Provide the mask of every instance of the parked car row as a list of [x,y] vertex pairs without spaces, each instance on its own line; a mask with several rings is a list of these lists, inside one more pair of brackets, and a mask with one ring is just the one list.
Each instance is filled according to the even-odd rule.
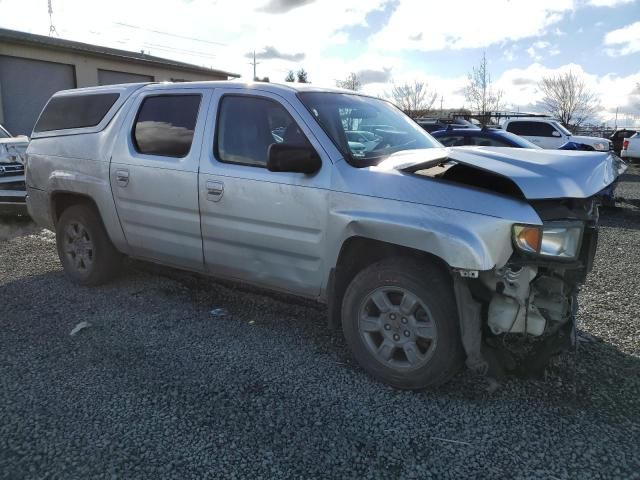
[[[626,166],[609,150],[587,153],[521,148],[496,149],[483,147],[445,148],[409,118],[385,100],[300,84],[202,82],[178,84],[130,84],[58,92],[46,105],[36,125],[27,152],[27,202],[31,216],[38,224],[55,231],[59,258],[68,277],[81,285],[97,285],[115,276],[123,255],[271,288],[328,303],[329,325],[341,327],[355,358],[371,376],[399,388],[418,389],[448,381],[462,365],[482,374],[493,368],[538,370],[552,355],[574,344],[578,289],[592,266],[597,242],[598,194],[612,185]],[[506,336],[529,341],[505,342]]]

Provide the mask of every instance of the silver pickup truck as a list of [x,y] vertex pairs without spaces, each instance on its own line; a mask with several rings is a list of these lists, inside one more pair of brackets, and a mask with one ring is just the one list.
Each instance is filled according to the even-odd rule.
[[[596,249],[598,208],[596,195],[615,180],[624,166],[614,154],[475,147],[448,150],[389,102],[339,90],[261,83],[206,82],[179,84],[134,84],[63,91],[53,96],[38,119],[27,153],[28,208],[36,222],[56,232],[59,257],[67,275],[80,285],[96,285],[113,277],[123,255],[244,282],[328,303],[329,326],[341,326],[355,358],[374,377],[399,388],[417,389],[446,382],[465,364],[475,371],[540,369],[552,355],[573,344],[577,291],[591,267]],[[350,132],[370,132],[356,142]]]

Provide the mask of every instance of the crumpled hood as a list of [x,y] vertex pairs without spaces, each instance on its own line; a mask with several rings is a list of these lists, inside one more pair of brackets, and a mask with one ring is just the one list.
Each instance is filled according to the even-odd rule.
[[13,163],[18,162],[24,164],[25,153],[29,143],[28,139],[25,137],[13,137],[11,138],[4,138],[0,139],[0,163]]
[[381,163],[378,167],[409,171],[415,171],[449,159],[462,164],[497,174],[508,178],[517,185],[527,199],[578,198],[588,198],[601,191],[615,181],[618,176],[626,170],[626,164],[614,154],[609,152],[597,152],[546,150],[494,147],[454,147],[397,152]]

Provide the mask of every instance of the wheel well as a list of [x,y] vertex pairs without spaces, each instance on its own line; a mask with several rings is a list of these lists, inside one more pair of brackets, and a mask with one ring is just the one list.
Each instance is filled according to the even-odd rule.
[[330,328],[339,328],[341,321],[341,312],[342,302],[346,288],[357,273],[377,262],[386,258],[395,257],[408,257],[413,258],[418,262],[426,263],[447,273],[450,269],[447,263],[439,257],[422,251],[398,245],[362,237],[355,236],[348,239],[342,245],[335,268],[332,270],[327,293],[329,324]]
[[51,198],[53,219],[54,225],[55,225],[62,214],[66,209],[73,205],[82,204],[90,205],[98,211],[97,206],[92,198],[86,195],[67,192],[55,192]]

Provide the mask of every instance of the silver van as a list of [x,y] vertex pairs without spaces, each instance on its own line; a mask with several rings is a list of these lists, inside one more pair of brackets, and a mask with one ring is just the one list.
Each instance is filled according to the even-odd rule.
[[[578,289],[591,267],[596,249],[598,208],[596,195],[614,181],[625,166],[609,152],[567,152],[485,147],[446,149],[396,107],[383,100],[346,91],[263,83],[205,82],[172,84],[133,84],[63,91],[54,95],[45,107],[35,127],[26,157],[29,214],[40,224],[56,232],[59,257],[69,278],[82,285],[98,285],[115,275],[124,255],[224,278],[238,280],[327,303],[330,327],[341,326],[355,358],[373,377],[399,388],[419,389],[448,381],[463,364],[482,374],[498,369],[540,369],[549,357],[573,344]],[[369,132],[366,143],[350,141],[351,132]]]

